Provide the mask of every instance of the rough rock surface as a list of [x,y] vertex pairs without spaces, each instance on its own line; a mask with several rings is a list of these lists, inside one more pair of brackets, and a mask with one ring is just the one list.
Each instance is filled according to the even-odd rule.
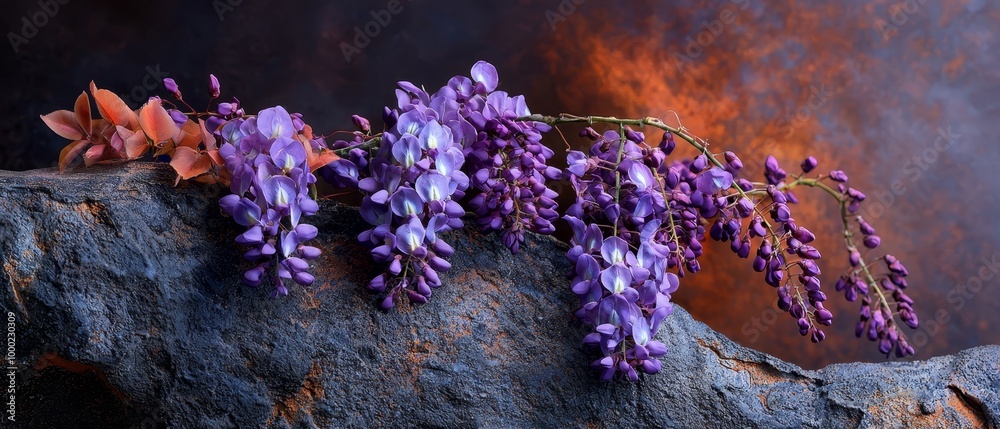
[[811,372],[733,343],[678,308],[661,334],[670,348],[662,373],[636,383],[600,383],[586,367],[590,356],[578,343],[584,332],[571,315],[575,299],[565,283],[565,247],[554,240],[531,236],[521,255],[511,257],[494,238],[456,231],[454,267],[428,305],[384,313],[362,286],[376,271],[354,238],[364,225],[354,209],[329,203],[312,221],[322,231],[318,241],[326,253],[317,263],[318,284],[279,300],[265,300],[266,291],[239,286],[242,262],[231,240],[240,230],[217,209],[218,189],[195,185],[172,188],[173,175],[160,165],[131,164],[91,168],[57,175],[52,171],[0,172],[0,304],[16,315],[17,425],[24,427],[297,427],[1000,427],[1000,346],[986,346],[920,362],[835,365]]

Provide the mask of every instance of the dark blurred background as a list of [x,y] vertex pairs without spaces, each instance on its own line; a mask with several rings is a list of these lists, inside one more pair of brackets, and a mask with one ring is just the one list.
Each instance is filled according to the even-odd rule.
[[[435,89],[482,58],[498,66],[503,90],[525,94],[533,112],[649,116],[673,118],[717,147],[737,150],[754,173],[767,153],[774,154],[790,171],[809,153],[820,159],[820,170],[843,168],[872,199],[866,212],[883,237],[883,247],[906,262],[922,328],[911,336],[920,360],[978,345],[1000,343],[999,312],[1000,233],[997,164],[1000,159],[1000,36],[1000,6],[987,0],[894,2],[879,0],[797,2],[793,1],[727,0],[708,5],[688,0],[605,2],[579,0],[517,1],[310,1],[292,2],[227,0],[163,2],[56,0],[5,1],[0,28],[8,32],[0,78],[0,169],[23,170],[53,166],[64,141],[47,130],[37,115],[68,108],[91,80],[122,95],[135,108],[151,94],[165,95],[159,78],[172,76],[195,106],[204,105],[207,75],[214,72],[222,82],[224,96],[239,96],[250,112],[280,103],[323,132],[350,128],[351,113],[379,119],[382,106],[394,103],[394,82],[405,79]],[[853,338],[857,307],[835,296],[830,301],[837,317],[826,342],[815,346],[797,335],[794,320],[775,311],[773,290],[722,245],[703,260],[704,272],[687,278],[675,299],[698,318],[737,341],[812,369],[835,362],[884,360],[872,343]],[[825,194],[804,191],[795,218],[818,233],[825,258],[823,280],[831,296],[833,281],[847,265],[838,235],[839,219]],[[356,27],[377,35],[355,45]]]

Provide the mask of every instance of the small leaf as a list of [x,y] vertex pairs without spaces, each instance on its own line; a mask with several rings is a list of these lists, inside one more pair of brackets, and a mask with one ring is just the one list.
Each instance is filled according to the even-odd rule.
[[124,140],[124,146],[127,157],[133,159],[143,156],[151,147],[142,130],[134,132],[123,127],[119,126],[117,134]]
[[102,117],[117,126],[126,126],[133,129],[137,126],[136,116],[133,112],[122,99],[109,90],[103,89],[98,89],[95,84],[91,82],[90,88],[99,112]]
[[138,120],[140,125],[147,136],[156,143],[170,139],[177,134],[178,128],[162,105],[159,99],[153,99],[146,103],[140,110]]
[[87,140],[77,140],[64,147],[61,152],[58,159],[59,171],[61,174],[64,170],[76,157],[81,152],[91,143]]
[[209,157],[189,147],[181,146],[176,149],[170,164],[178,174],[182,180],[186,180],[207,173],[211,168],[211,161]]
[[193,149],[197,149],[202,140],[202,136],[199,128],[199,124],[189,119],[183,126],[179,128],[173,138],[177,145],[178,146],[182,146],[189,147]]
[[84,138],[84,134],[80,127],[73,112],[66,110],[59,110],[49,114],[40,116],[43,121],[49,128],[61,137],[72,140],[80,140]]
[[92,133],[92,124],[90,100],[86,92],[84,90],[77,99],[75,103],[74,113],[77,121],[84,133],[88,135]]
[[86,166],[89,167],[95,163],[101,160],[109,146],[110,145],[104,144],[100,144],[91,146],[84,155],[84,161]]
[[218,149],[211,149],[206,151],[207,155],[209,156],[215,166],[222,166],[226,163],[220,154]]
[[202,141],[204,142],[206,149],[211,150],[218,149],[215,135],[207,131],[207,126],[204,120],[199,119],[199,127],[201,135]]
[[123,150],[125,145],[125,141],[118,132],[113,134],[109,140],[109,144],[115,149],[119,151]]
[[307,159],[308,157],[310,171],[315,171],[320,168],[327,165],[332,162],[341,159],[334,151],[324,148],[319,151],[318,155],[312,151],[307,151]]

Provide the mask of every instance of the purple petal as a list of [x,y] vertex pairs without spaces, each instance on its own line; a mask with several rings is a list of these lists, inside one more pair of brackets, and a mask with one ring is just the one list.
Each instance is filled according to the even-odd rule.
[[268,204],[277,207],[287,206],[295,201],[296,190],[294,182],[289,177],[283,176],[271,176],[262,182],[262,187],[265,199]]
[[472,67],[471,76],[473,81],[483,84],[487,92],[492,92],[498,87],[498,74],[496,68],[490,63],[483,61],[479,61]]
[[289,137],[279,136],[270,147],[269,152],[274,164],[283,170],[287,171],[304,164],[307,156],[306,151],[302,143]]
[[281,105],[258,112],[257,121],[257,128],[265,138],[276,138],[280,136],[290,138],[294,135],[295,131],[291,116]]
[[427,171],[416,179],[414,186],[416,191],[424,202],[438,201],[442,201],[450,197],[449,183],[450,179],[446,176],[435,171]]
[[418,215],[424,212],[424,205],[418,193],[413,189],[406,187],[400,187],[389,199],[389,201],[393,214],[402,218],[414,215]]

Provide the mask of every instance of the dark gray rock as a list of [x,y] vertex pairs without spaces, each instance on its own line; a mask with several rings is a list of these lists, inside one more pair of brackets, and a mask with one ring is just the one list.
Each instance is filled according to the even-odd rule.
[[320,228],[319,244],[326,252],[316,265],[318,284],[279,300],[266,300],[266,292],[239,285],[242,262],[231,239],[241,231],[216,208],[220,189],[194,185],[172,188],[173,176],[165,166],[135,163],[54,174],[50,169],[22,173],[0,172],[0,303],[16,316],[17,424],[23,427],[639,427],[997,427],[1000,423],[1000,346],[986,346],[921,362],[835,365],[812,372],[733,343],[678,308],[661,334],[670,348],[662,373],[634,383],[600,383],[586,367],[592,356],[578,344],[585,332],[571,315],[575,300],[566,283],[565,246],[551,239],[531,236],[521,255],[510,256],[495,239],[472,232],[451,233],[457,252],[445,284],[427,305],[384,313],[363,286],[378,270],[353,238],[365,227],[354,209],[330,203],[311,221]]

